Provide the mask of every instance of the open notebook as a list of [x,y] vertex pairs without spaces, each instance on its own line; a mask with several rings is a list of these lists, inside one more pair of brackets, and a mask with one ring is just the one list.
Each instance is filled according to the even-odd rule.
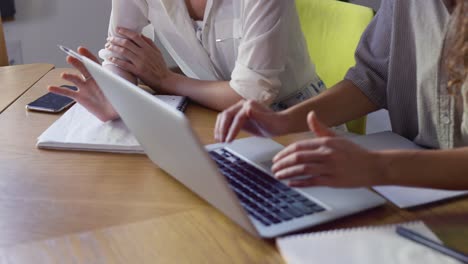
[[[407,208],[417,206],[442,200],[460,196],[468,194],[468,191],[455,191],[439,190],[423,188],[418,188],[395,186],[375,186],[372,188],[400,208]],[[371,150],[396,149],[423,149],[423,148],[408,140],[392,132],[382,132],[369,135],[349,138],[355,143]]]
[[[418,264],[458,264],[459,262],[438,252],[397,235],[395,230],[397,226],[389,225],[390,226],[367,227],[319,232],[285,237],[277,239],[276,244],[281,254],[287,263],[301,264],[304,263],[339,264],[345,263],[348,264]],[[413,222],[402,225],[430,239],[440,242],[434,233],[422,222]]]
[[[38,138],[37,147],[45,149],[70,150],[87,151],[108,152],[121,153],[144,154],[144,151],[136,139],[121,120],[103,123],[79,104],[76,104],[54,123],[44,132]],[[172,106],[180,111],[184,111],[188,102],[188,98],[181,96],[157,95],[156,97]]]

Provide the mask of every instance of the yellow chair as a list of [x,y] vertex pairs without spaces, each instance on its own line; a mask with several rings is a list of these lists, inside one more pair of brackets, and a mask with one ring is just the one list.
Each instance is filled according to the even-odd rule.
[[[296,4],[300,19],[302,28],[308,45],[309,54],[316,67],[317,72],[327,86],[331,87],[343,79],[348,69],[355,64],[354,54],[358,43],[363,32],[375,14],[372,9],[365,7],[348,3],[332,0],[296,0]],[[363,118],[347,123],[348,130],[355,133],[361,134],[365,134],[366,122],[366,118]]]
[[9,64],[6,47],[4,34],[1,17],[0,18],[0,66],[6,66]]

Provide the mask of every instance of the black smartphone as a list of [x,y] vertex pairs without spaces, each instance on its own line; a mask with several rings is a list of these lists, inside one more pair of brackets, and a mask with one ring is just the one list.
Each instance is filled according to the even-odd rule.
[[[73,99],[63,96],[49,92],[32,102],[25,107],[29,110],[46,112],[53,113],[58,113],[70,106],[75,102]],[[77,87],[73,86],[65,85],[60,86],[66,88],[77,91]]]

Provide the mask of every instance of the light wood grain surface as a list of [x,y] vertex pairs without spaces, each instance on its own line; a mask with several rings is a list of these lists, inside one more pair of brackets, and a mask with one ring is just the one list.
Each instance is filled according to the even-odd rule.
[[[0,113],[4,111],[8,106],[18,98],[26,91],[35,83],[54,67],[53,65],[49,64],[31,64],[27,65],[8,66],[0,67]],[[44,89],[44,93],[46,92]]]
[[54,239],[27,244],[5,249],[0,249],[0,256],[14,264],[25,263],[143,263],[267,263],[283,263],[279,254],[274,248],[272,242],[261,241],[251,236],[246,236],[241,228],[234,225],[216,211],[208,208],[188,211],[182,213],[159,217],[152,220],[72,235]]
[[[4,112],[0,117],[0,237],[0,260],[9,263],[262,263],[282,263],[281,259],[272,241],[266,241],[254,238],[153,164],[146,156],[39,150],[35,148],[36,138],[57,119],[58,115],[27,112],[24,108],[25,104],[43,93],[47,84],[65,84],[58,78],[63,69],[57,69],[50,72]],[[308,230],[315,231],[355,226],[385,224],[422,219],[435,231],[444,242],[461,250],[468,251],[468,197],[412,210],[401,210],[390,204]],[[204,144],[213,143],[212,133],[216,112],[191,104],[186,113]],[[277,139],[281,143],[286,144],[311,135],[305,133]]]

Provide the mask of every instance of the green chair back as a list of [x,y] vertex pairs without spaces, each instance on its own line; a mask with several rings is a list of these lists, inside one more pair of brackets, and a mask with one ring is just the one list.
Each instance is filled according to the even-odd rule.
[[[354,53],[363,32],[374,16],[374,11],[370,8],[334,0],[296,0],[296,5],[305,37],[308,44],[308,50],[312,60],[316,66],[317,72],[324,82],[327,87],[331,87],[343,79],[348,69],[355,65]],[[365,134],[366,124],[366,117],[347,123],[348,130],[355,133],[361,134]]]

